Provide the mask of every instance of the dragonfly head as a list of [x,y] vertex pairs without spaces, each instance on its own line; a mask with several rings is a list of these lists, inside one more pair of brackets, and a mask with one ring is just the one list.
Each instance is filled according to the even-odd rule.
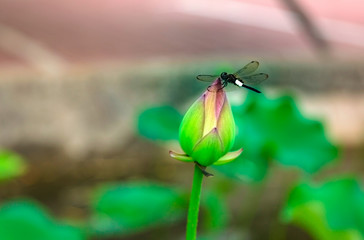
[[225,72],[222,72],[220,76],[221,79],[223,80],[227,80],[228,76],[229,75]]

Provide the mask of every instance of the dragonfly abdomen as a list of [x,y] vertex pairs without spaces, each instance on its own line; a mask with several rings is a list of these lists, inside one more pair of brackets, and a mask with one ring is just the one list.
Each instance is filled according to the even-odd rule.
[[236,79],[234,83],[236,85],[240,87],[241,87],[245,84],[243,82],[237,79]]

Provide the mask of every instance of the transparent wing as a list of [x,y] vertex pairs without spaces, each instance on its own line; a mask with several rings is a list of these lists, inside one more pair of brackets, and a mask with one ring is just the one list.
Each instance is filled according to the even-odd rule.
[[259,65],[259,62],[255,61],[253,61],[251,62],[243,67],[243,68],[239,70],[235,73],[234,74],[235,77],[240,78],[244,77],[251,74],[255,71],[256,71]]
[[242,80],[250,85],[256,85],[262,82],[268,78],[269,76],[269,75],[264,73],[260,73],[258,74],[253,75],[249,76],[246,76],[242,78]]
[[260,93],[260,91],[254,88],[247,85],[244,85],[241,87],[238,86],[233,84],[229,84],[223,89],[227,92],[231,92],[237,90],[237,89],[246,88],[255,92]]
[[218,78],[220,76],[216,75],[217,76],[211,75],[198,75],[196,78],[201,81],[208,82],[212,82]]
[[224,91],[229,92],[235,91],[241,88],[241,87],[238,86],[231,83],[227,84],[227,85],[224,89]]

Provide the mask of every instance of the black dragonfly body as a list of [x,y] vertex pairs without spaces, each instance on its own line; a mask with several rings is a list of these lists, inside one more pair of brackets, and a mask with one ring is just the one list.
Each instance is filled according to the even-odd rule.
[[260,91],[252,87],[247,85],[247,84],[251,85],[255,85],[260,83],[268,78],[268,74],[263,73],[253,74],[257,69],[259,65],[259,62],[255,61],[253,61],[248,64],[233,74],[231,74],[224,72],[219,75],[198,75],[197,78],[198,80],[207,82],[211,82],[219,78],[221,79],[222,88],[221,89],[226,87],[228,84],[232,84],[238,87],[243,87],[249,89],[258,93],[262,93]]

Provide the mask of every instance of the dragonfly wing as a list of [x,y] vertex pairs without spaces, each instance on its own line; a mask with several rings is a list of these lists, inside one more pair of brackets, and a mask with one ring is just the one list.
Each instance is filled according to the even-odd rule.
[[238,86],[234,84],[230,83],[225,87],[224,86],[224,91],[229,92],[235,91],[241,88],[241,87]]
[[214,76],[215,75],[198,75],[196,78],[201,81],[207,82],[211,82],[215,80],[219,77],[218,75]]
[[259,74],[252,75],[250,76],[246,76],[242,78],[243,81],[251,85],[256,85],[262,82],[268,78],[269,77],[268,74],[263,73],[259,73]]
[[257,61],[253,61],[251,62],[243,67],[243,68],[239,70],[234,74],[236,78],[241,78],[243,77],[251,74],[255,71],[256,71],[259,65],[259,62]]

